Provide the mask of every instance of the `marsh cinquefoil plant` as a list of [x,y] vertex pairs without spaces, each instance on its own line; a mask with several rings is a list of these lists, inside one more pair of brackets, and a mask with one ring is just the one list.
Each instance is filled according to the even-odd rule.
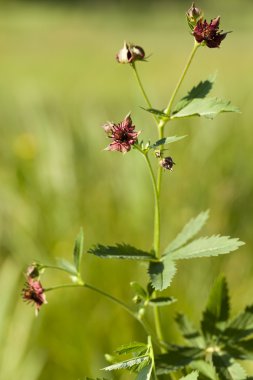
[[[220,17],[213,18],[209,23],[204,18],[201,10],[193,4],[186,14],[193,40],[193,48],[185,67],[166,107],[162,109],[154,109],[141,81],[137,68],[138,63],[146,60],[143,47],[125,42],[123,47],[116,56],[117,61],[130,66],[135,76],[146,103],[146,111],[151,114],[157,127],[158,139],[152,143],[139,140],[140,131],[135,126],[129,113],[122,121],[117,123],[111,122],[106,123],[103,128],[110,142],[106,150],[129,155],[134,148],[145,161],[149,172],[154,194],[154,222],[153,245],[149,252],[122,243],[111,246],[97,245],[89,249],[87,253],[108,259],[131,260],[146,263],[149,281],[145,288],[135,281],[130,284],[134,292],[134,304],[130,305],[108,293],[86,282],[82,277],[80,270],[81,260],[83,253],[83,232],[79,233],[75,243],[72,262],[62,261],[54,265],[35,263],[29,266],[26,275],[27,279],[23,294],[24,300],[34,303],[36,314],[46,301],[46,293],[55,289],[71,287],[84,287],[100,294],[119,305],[142,325],[147,335],[147,342],[132,342],[117,349],[115,355],[106,356],[110,363],[104,370],[109,371],[124,369],[134,372],[137,380],[145,380],[162,378],[191,380],[200,379],[242,380],[248,377],[237,360],[252,359],[253,351],[253,305],[249,306],[235,318],[230,319],[228,287],[225,278],[221,277],[215,283],[204,311],[199,330],[194,328],[186,316],[179,314],[175,317],[186,343],[182,346],[165,341],[160,320],[160,313],[164,305],[169,305],[176,301],[171,297],[165,297],[161,292],[169,287],[177,269],[177,260],[217,256],[234,251],[243,244],[238,239],[225,236],[196,237],[208,218],[208,211],[200,212],[198,216],[190,220],[163,251],[160,246],[160,204],[162,176],[167,175],[174,169],[174,158],[165,155],[165,147],[184,138],[186,136],[169,136],[164,128],[174,121],[172,120],[196,116],[212,118],[223,112],[235,112],[239,110],[224,99],[208,96],[214,82],[210,79],[198,82],[177,104],[175,101],[182,83],[197,51],[208,48],[218,48],[227,34],[219,30]],[[71,282],[53,287],[44,288],[40,280],[41,274],[48,269],[64,270],[71,277]],[[153,311],[153,318],[146,312],[150,307]]]

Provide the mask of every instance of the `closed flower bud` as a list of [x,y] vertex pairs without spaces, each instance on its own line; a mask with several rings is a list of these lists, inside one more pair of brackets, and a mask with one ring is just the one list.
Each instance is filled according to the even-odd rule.
[[145,53],[142,47],[141,47],[137,45],[127,44],[129,43],[124,42],[124,45],[122,49],[120,49],[120,50],[116,56],[117,61],[120,63],[133,63],[138,60],[143,60],[145,57]]
[[202,17],[202,12],[200,8],[195,7],[195,3],[192,3],[192,5],[190,9],[188,10],[186,14],[188,23],[191,29],[193,30],[193,29],[196,25],[199,19],[200,20]]
[[173,169],[173,165],[174,167],[175,163],[172,158],[173,157],[166,157],[159,161],[161,167],[162,166],[164,169],[172,171]]

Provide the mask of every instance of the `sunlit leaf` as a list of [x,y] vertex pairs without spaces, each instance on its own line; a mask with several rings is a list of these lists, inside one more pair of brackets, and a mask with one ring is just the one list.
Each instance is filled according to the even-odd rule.
[[81,260],[83,253],[83,243],[84,239],[83,230],[81,229],[77,237],[75,242],[73,255],[74,257],[74,263],[77,270],[77,272],[79,272]]
[[207,118],[213,118],[220,113],[227,112],[240,112],[238,107],[234,106],[228,101],[222,99],[216,98],[205,98],[203,99],[194,99],[187,105],[178,112],[174,114],[171,118],[173,119],[178,118],[183,118],[193,116],[203,116]]
[[177,269],[175,264],[173,260],[172,261],[168,255],[165,259],[158,262],[150,262],[149,269],[148,271],[150,276],[152,286],[157,290],[161,291],[167,288],[170,284],[175,274]]
[[141,369],[141,371],[139,372],[137,377],[136,380],[149,380],[151,379],[152,369],[152,363],[149,364]]
[[137,365],[138,365],[143,362],[148,362],[149,360],[149,355],[144,355],[144,356],[131,359],[130,359],[116,363],[113,364],[104,368],[102,368],[102,370],[109,371],[123,369],[130,369]]
[[180,378],[179,380],[197,380],[198,378],[199,373],[197,371],[193,371],[195,372],[192,372],[189,374],[185,376]]
[[129,245],[125,244],[118,244],[114,246],[105,246],[100,244],[88,250],[88,252],[97,256],[104,258],[130,259],[133,260],[142,260],[147,261],[155,259],[155,257],[151,254],[147,252],[138,249]]
[[160,146],[162,145],[166,145],[183,139],[183,138],[188,137],[185,135],[183,136],[172,136],[163,138],[155,142],[154,144],[150,145],[151,150],[152,149],[155,149]]
[[240,241],[236,238],[232,238],[225,236],[221,236],[217,235],[215,236],[207,237],[203,237],[195,240],[187,245],[172,252],[171,251],[170,257],[175,260],[196,258],[201,257],[207,257],[216,256],[229,253],[229,252],[237,250],[240,246],[244,244],[244,243]]
[[215,78],[215,76],[213,76],[213,77],[204,81],[200,81],[198,85],[193,87],[188,93],[188,94],[181,99],[174,108],[172,113],[174,114],[178,112],[187,105],[194,99],[199,98],[205,98],[211,90],[213,86]]
[[182,230],[176,237],[168,246],[165,251],[165,255],[179,248],[185,244],[191,239],[199,232],[206,222],[209,216],[209,212],[208,210],[204,212],[201,212],[196,218],[192,218],[183,228]]
[[215,380],[219,380],[214,367],[212,364],[207,362],[203,360],[196,360],[190,363],[190,368],[192,369],[196,369],[208,379]]
[[116,349],[115,352],[119,355],[131,353],[137,353],[141,350],[143,350],[147,349],[147,345],[145,343],[137,342],[134,342],[124,345],[121,346]]

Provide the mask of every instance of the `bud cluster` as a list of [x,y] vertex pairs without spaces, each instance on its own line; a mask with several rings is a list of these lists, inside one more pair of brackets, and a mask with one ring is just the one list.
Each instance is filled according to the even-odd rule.
[[197,43],[201,43],[205,45],[210,48],[214,48],[219,47],[221,42],[226,36],[228,32],[224,33],[221,31],[219,31],[220,18],[219,16],[213,19],[208,23],[203,17],[202,11],[198,8],[196,8],[194,2],[191,7],[186,14],[187,18],[188,24]]

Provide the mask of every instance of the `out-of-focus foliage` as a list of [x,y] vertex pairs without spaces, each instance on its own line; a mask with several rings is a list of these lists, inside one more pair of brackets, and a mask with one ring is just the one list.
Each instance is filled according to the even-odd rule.
[[[62,290],[48,294],[48,301],[31,328],[34,311],[19,300],[22,286],[15,278],[25,271],[25,266],[35,259],[48,263],[60,256],[68,258],[72,255],[74,239],[82,225],[84,229],[84,246],[86,251],[93,244],[113,245],[117,241],[134,245],[145,251],[151,249],[152,215],[152,191],[145,167],[134,150],[125,156],[102,151],[107,144],[100,126],[108,120],[119,121],[131,110],[133,120],[145,141],[154,131],[151,116],[139,107],[145,106],[129,67],[117,64],[115,56],[124,39],[140,44],[150,56],[147,63],[139,64],[140,73],[155,109],[162,109],[166,104],[193,43],[184,14],[190,4],[183,2],[161,3],[137,12],[129,7],[104,6],[89,8],[52,6],[18,2],[12,4],[4,1],[0,13],[0,128],[1,132],[0,147],[0,216],[1,282],[5,283],[4,291],[19,307],[12,314],[8,329],[15,319],[16,331],[22,331],[29,336],[29,348],[38,350],[38,371],[46,360],[39,380],[78,379],[86,376],[104,377],[98,369],[105,366],[103,354],[122,344],[135,340],[142,341],[144,336],[137,323],[116,306],[84,290]],[[251,1],[214,2],[199,4],[211,18],[221,14],[222,29],[233,31],[226,39],[220,49],[200,49],[178,97],[178,101],[197,83],[219,70],[215,93],[230,100],[241,109],[242,114],[220,115],[213,121],[194,119],[190,122],[178,120],[171,126],[170,135],[189,135],[185,139],[169,147],[169,152],[176,164],[174,172],[169,173],[163,184],[163,248],[179,232],[182,225],[203,209],[211,209],[209,222],[205,227],[206,235],[220,234],[238,237],[248,244],[235,254],[219,259],[204,259],[196,265],[194,260],[180,263],[177,276],[167,294],[179,299],[169,310],[163,321],[168,341],[178,338],[173,319],[176,310],[186,313],[194,320],[198,319],[213,280],[220,271],[224,271],[230,285],[234,312],[251,302],[252,272],[253,159],[252,118],[251,113],[253,76],[252,25],[253,11]],[[107,262],[93,256],[84,256],[83,275],[90,282],[109,291],[117,297],[131,300],[133,292],[128,284],[132,281],[142,282],[145,271],[141,265],[137,267],[130,262]],[[61,274],[47,275],[41,279],[49,286],[64,280]],[[12,262],[16,270],[6,270],[6,263]],[[22,368],[20,364],[15,376],[19,376]],[[108,335],[113,325],[114,334]]]

